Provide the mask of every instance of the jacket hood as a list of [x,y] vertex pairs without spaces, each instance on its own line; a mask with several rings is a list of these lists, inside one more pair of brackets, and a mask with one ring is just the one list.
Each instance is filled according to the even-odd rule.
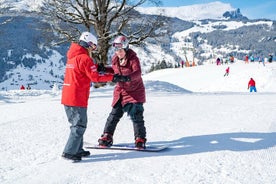
[[70,59],[78,55],[84,54],[88,55],[88,53],[87,49],[86,49],[78,44],[76,43],[72,43],[67,53],[67,58]]

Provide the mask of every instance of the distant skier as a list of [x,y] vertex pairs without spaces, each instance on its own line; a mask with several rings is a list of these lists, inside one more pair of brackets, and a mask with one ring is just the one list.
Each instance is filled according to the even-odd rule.
[[272,54],[269,54],[268,62],[271,63],[272,63],[273,58]]
[[184,66],[184,62],[185,61],[181,60],[181,65],[182,69]]
[[253,55],[250,57],[250,62],[254,62],[255,59]]
[[219,57],[218,59],[217,57],[216,64],[219,65],[220,65],[220,61],[221,62]]
[[29,90],[32,88],[30,86],[29,83],[26,89]]
[[25,90],[25,86],[23,85],[21,85],[20,90]]
[[233,55],[230,55],[230,63],[234,63],[235,58],[234,57]]
[[265,64],[264,60],[260,55],[258,58],[259,65],[260,63],[264,64],[262,65],[265,66]]
[[245,64],[246,64],[250,63],[248,62],[249,58],[247,54],[245,57]]
[[254,80],[252,79],[254,78],[250,78],[250,81],[248,83],[248,89],[250,89],[250,92],[255,91],[253,92],[257,92],[256,88],[256,84]]
[[229,75],[230,67],[227,67],[226,71],[224,75],[224,77]]

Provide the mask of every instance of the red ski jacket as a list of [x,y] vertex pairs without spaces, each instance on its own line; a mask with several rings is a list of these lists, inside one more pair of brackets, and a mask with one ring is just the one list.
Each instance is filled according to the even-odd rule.
[[122,102],[122,106],[126,105],[128,103],[144,103],[146,100],[145,93],[145,89],[142,78],[141,71],[140,62],[134,51],[130,49],[128,49],[126,55],[127,64],[124,66],[120,66],[118,56],[114,55],[112,59],[112,67],[114,71],[115,74],[121,74],[119,75],[129,76],[132,80],[128,82],[118,82],[115,87],[114,89],[112,106],[114,106],[118,101],[121,97]]
[[90,92],[90,86],[91,82],[107,82],[112,80],[114,74],[99,74],[97,71],[97,65],[95,65],[93,61],[89,56],[87,49],[84,48],[76,43],[72,43],[67,53],[67,60],[65,72],[64,82],[63,86],[62,93],[61,103],[68,106],[87,107],[88,104],[88,100]]
[[229,73],[230,68],[229,67],[226,69],[226,73]]
[[255,86],[255,81],[251,78],[248,84],[248,88],[252,86]]

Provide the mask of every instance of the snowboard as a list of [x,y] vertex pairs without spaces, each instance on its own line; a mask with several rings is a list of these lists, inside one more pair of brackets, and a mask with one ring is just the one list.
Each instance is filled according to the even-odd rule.
[[134,145],[124,144],[116,144],[118,145],[113,145],[108,147],[106,146],[98,146],[100,145],[88,146],[85,148],[90,149],[100,149],[117,150],[123,150],[134,151],[151,152],[159,152],[164,150],[168,148],[166,145],[155,146],[153,145],[147,145],[145,149],[134,148],[136,147]]

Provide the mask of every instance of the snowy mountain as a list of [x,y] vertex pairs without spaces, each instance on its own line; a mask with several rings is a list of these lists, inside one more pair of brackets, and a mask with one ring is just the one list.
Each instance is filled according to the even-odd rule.
[[[139,7],[135,9],[144,14],[155,15],[159,15],[160,13],[165,16],[170,17],[175,17],[184,20],[189,20],[216,19],[222,19],[226,18],[222,15],[226,12],[230,12],[237,11],[228,3],[223,3],[219,1],[215,1],[210,3],[198,4],[188,6],[174,7],[167,7],[163,8],[159,7]],[[6,8],[10,7],[10,10],[20,12],[39,12],[45,0],[37,0],[33,1],[23,0],[17,1],[19,0],[0,0],[1,7]]]
[[[147,98],[144,115],[147,132],[147,145],[165,145],[170,147],[166,151],[153,153],[126,151],[90,150],[92,155],[77,163],[73,163],[60,157],[68,137],[70,127],[63,107],[60,103],[61,91],[57,89],[49,90],[21,90],[0,91],[0,110],[1,114],[0,123],[1,131],[0,148],[0,184],[62,184],[66,183],[75,184],[107,183],[118,184],[126,183],[139,184],[184,184],[214,183],[225,184],[269,184],[276,183],[276,118],[275,114],[276,108],[276,63],[263,65],[258,63],[252,63],[246,64],[242,62],[229,65],[220,65],[208,64],[197,67],[169,69],[153,72],[143,76],[146,88]],[[88,111],[88,125],[84,136],[85,146],[97,144],[97,140],[102,133],[106,119],[111,109],[113,86],[108,86],[97,89],[91,88]],[[133,128],[130,118],[124,115],[117,127],[114,137],[114,144],[123,143],[133,144]],[[251,76],[256,80],[257,93],[249,93],[247,89],[247,82]],[[223,75],[227,66],[231,66],[229,76],[225,77]]]
[[35,0],[31,1],[25,0],[0,0],[1,9],[2,8],[8,8],[12,11],[19,12],[35,12],[40,11],[40,8],[43,7],[43,2],[44,4],[45,0]]
[[175,17],[184,20],[194,21],[194,20],[215,19],[213,20],[219,19],[219,20],[224,19],[226,18],[222,15],[226,12],[236,11],[235,10],[229,3],[224,3],[218,1],[214,2],[201,4],[198,4],[186,6],[174,7],[166,7],[162,8],[158,7],[141,7],[137,8],[138,11],[144,14],[148,14],[157,15],[161,14],[168,17]]
[[[230,4],[217,2],[213,3],[203,4],[173,8],[166,8],[162,9],[164,17],[164,26],[161,31],[166,33],[161,41],[147,40],[145,48],[133,48],[138,54],[142,63],[143,74],[148,73],[152,67],[164,61],[170,66],[177,66],[181,60],[195,61],[198,65],[213,62],[218,57],[225,59],[232,55],[240,62],[246,54],[266,58],[270,52],[275,56],[276,40],[276,26],[275,21],[267,20],[248,20],[242,16],[241,12],[232,8]],[[57,39],[56,35],[51,31],[46,32],[42,30],[51,30],[51,26],[40,17],[35,11],[39,11],[43,1],[34,1],[0,0],[0,6],[5,7],[12,7],[11,10],[18,13],[13,14],[9,11],[0,16],[1,27],[0,38],[0,90],[19,89],[20,86],[30,84],[33,89],[49,89],[56,84],[60,86],[63,80],[65,57],[69,44],[54,46],[50,44]],[[150,9],[146,8],[138,8],[139,12],[151,14],[141,14],[141,16],[148,16],[160,12],[161,9],[155,8]],[[192,12],[193,17],[187,16]]]

